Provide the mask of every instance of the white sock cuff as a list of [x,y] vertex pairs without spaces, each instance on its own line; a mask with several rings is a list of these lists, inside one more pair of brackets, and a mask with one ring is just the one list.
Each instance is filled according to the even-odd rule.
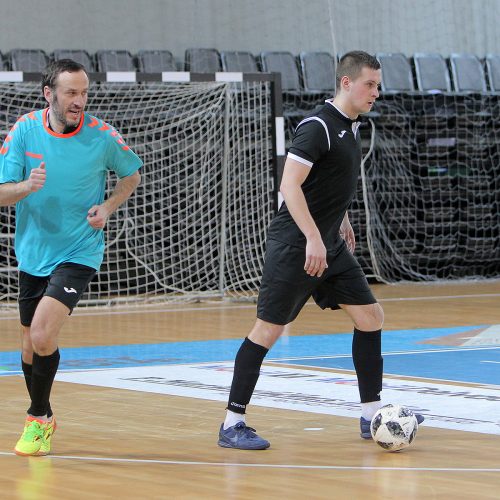
[[362,417],[366,419],[371,421],[371,420],[375,414],[382,405],[381,401],[372,401],[374,402],[362,403],[361,404]]

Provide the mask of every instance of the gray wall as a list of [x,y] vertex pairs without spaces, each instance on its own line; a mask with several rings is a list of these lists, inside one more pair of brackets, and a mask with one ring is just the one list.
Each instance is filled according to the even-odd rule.
[[4,0],[0,0],[0,51],[6,52],[13,48],[41,48],[49,52],[56,48],[85,48],[91,53],[102,48],[128,49],[133,53],[140,49],[167,48],[181,61],[184,57],[184,50],[189,47],[214,47],[220,50],[249,50],[256,54],[263,50],[288,50],[295,54],[303,50],[325,50],[336,53],[358,48],[370,51],[401,51],[409,55],[416,51],[436,51],[446,55],[453,51],[472,52],[482,56],[488,52],[500,52],[500,38],[497,26],[500,16],[500,0],[250,0]]

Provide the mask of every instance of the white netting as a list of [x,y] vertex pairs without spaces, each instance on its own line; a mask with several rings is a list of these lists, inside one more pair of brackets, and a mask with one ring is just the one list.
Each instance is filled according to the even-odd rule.
[[[103,303],[136,300],[157,300],[244,293],[258,289],[264,251],[265,233],[274,208],[271,103],[270,82],[265,82],[229,83],[92,84],[87,110],[117,128],[128,144],[143,160],[142,183],[129,201],[108,223],[105,259],[100,271],[84,298],[86,303]],[[2,139],[19,116],[28,111],[44,106],[36,84],[1,84],[0,89]],[[15,300],[17,292],[17,273],[13,248],[14,208],[2,208],[0,240],[0,299]],[[116,179],[111,178],[108,187],[112,187]]]
[[373,267],[378,277],[386,281],[452,279],[479,277],[498,277],[500,273],[500,140],[499,97],[495,95],[419,95],[400,93],[384,98],[376,104],[372,124],[375,128],[374,150],[365,166],[369,230]]
[[[382,95],[360,128],[365,159],[357,191],[349,211],[350,219],[357,238],[356,256],[367,275],[386,282],[499,277],[500,272],[500,97],[495,94],[433,94],[400,92]],[[291,140],[295,125],[310,113],[310,108],[321,104],[324,97],[304,94],[301,101],[295,100],[294,107],[285,108],[285,121],[288,144]]]
[[[145,162],[142,184],[127,204],[108,223],[105,261],[84,302],[95,303],[166,300],[255,293],[258,288],[267,227],[274,211],[270,83],[189,83],[139,85],[93,84],[88,110],[116,127]],[[492,94],[398,94],[382,96],[361,131],[365,153],[371,148],[349,215],[358,239],[356,254],[367,274],[384,281],[454,279],[477,277],[497,277],[500,273],[500,112],[499,96]],[[17,293],[17,273],[13,248],[14,208],[1,208],[0,213],[0,298],[13,302]],[[43,105],[37,85],[0,84],[1,113],[0,117],[3,136],[21,114]],[[287,130],[318,104],[324,96],[304,96],[304,105],[286,111]]]

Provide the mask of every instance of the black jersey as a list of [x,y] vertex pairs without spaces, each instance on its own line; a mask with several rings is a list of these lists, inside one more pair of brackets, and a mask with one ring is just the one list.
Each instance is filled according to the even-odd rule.
[[[361,142],[358,130],[359,123],[342,114],[331,102],[327,101],[319,111],[300,122],[296,131],[287,156],[312,168],[303,185],[302,189],[310,212],[320,232],[323,242],[328,250],[334,250],[340,242],[339,229],[346,211],[351,202],[356,190],[361,160]],[[285,202],[269,226],[268,237],[295,246],[305,247],[306,239],[292,217]]]

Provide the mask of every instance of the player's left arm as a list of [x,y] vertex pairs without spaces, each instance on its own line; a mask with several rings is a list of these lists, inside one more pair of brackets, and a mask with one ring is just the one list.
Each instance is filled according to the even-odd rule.
[[112,193],[104,202],[99,205],[92,206],[88,211],[87,219],[90,226],[96,229],[103,229],[109,218],[132,194],[139,184],[141,179],[139,170],[143,165],[142,161],[125,143],[122,137],[115,129],[111,127],[112,132],[108,132],[105,137],[108,142],[105,160],[106,167],[108,171],[112,171],[118,176],[118,180]]
[[355,238],[354,232],[350,223],[347,210],[346,210],[340,229],[340,235],[344,240],[350,252],[354,253],[356,243]]
[[128,176],[120,178],[117,182],[115,188],[106,201],[99,205],[94,205],[89,209],[87,219],[90,225],[95,229],[100,229],[104,228],[108,219],[132,194],[140,183],[141,177],[138,171]]

